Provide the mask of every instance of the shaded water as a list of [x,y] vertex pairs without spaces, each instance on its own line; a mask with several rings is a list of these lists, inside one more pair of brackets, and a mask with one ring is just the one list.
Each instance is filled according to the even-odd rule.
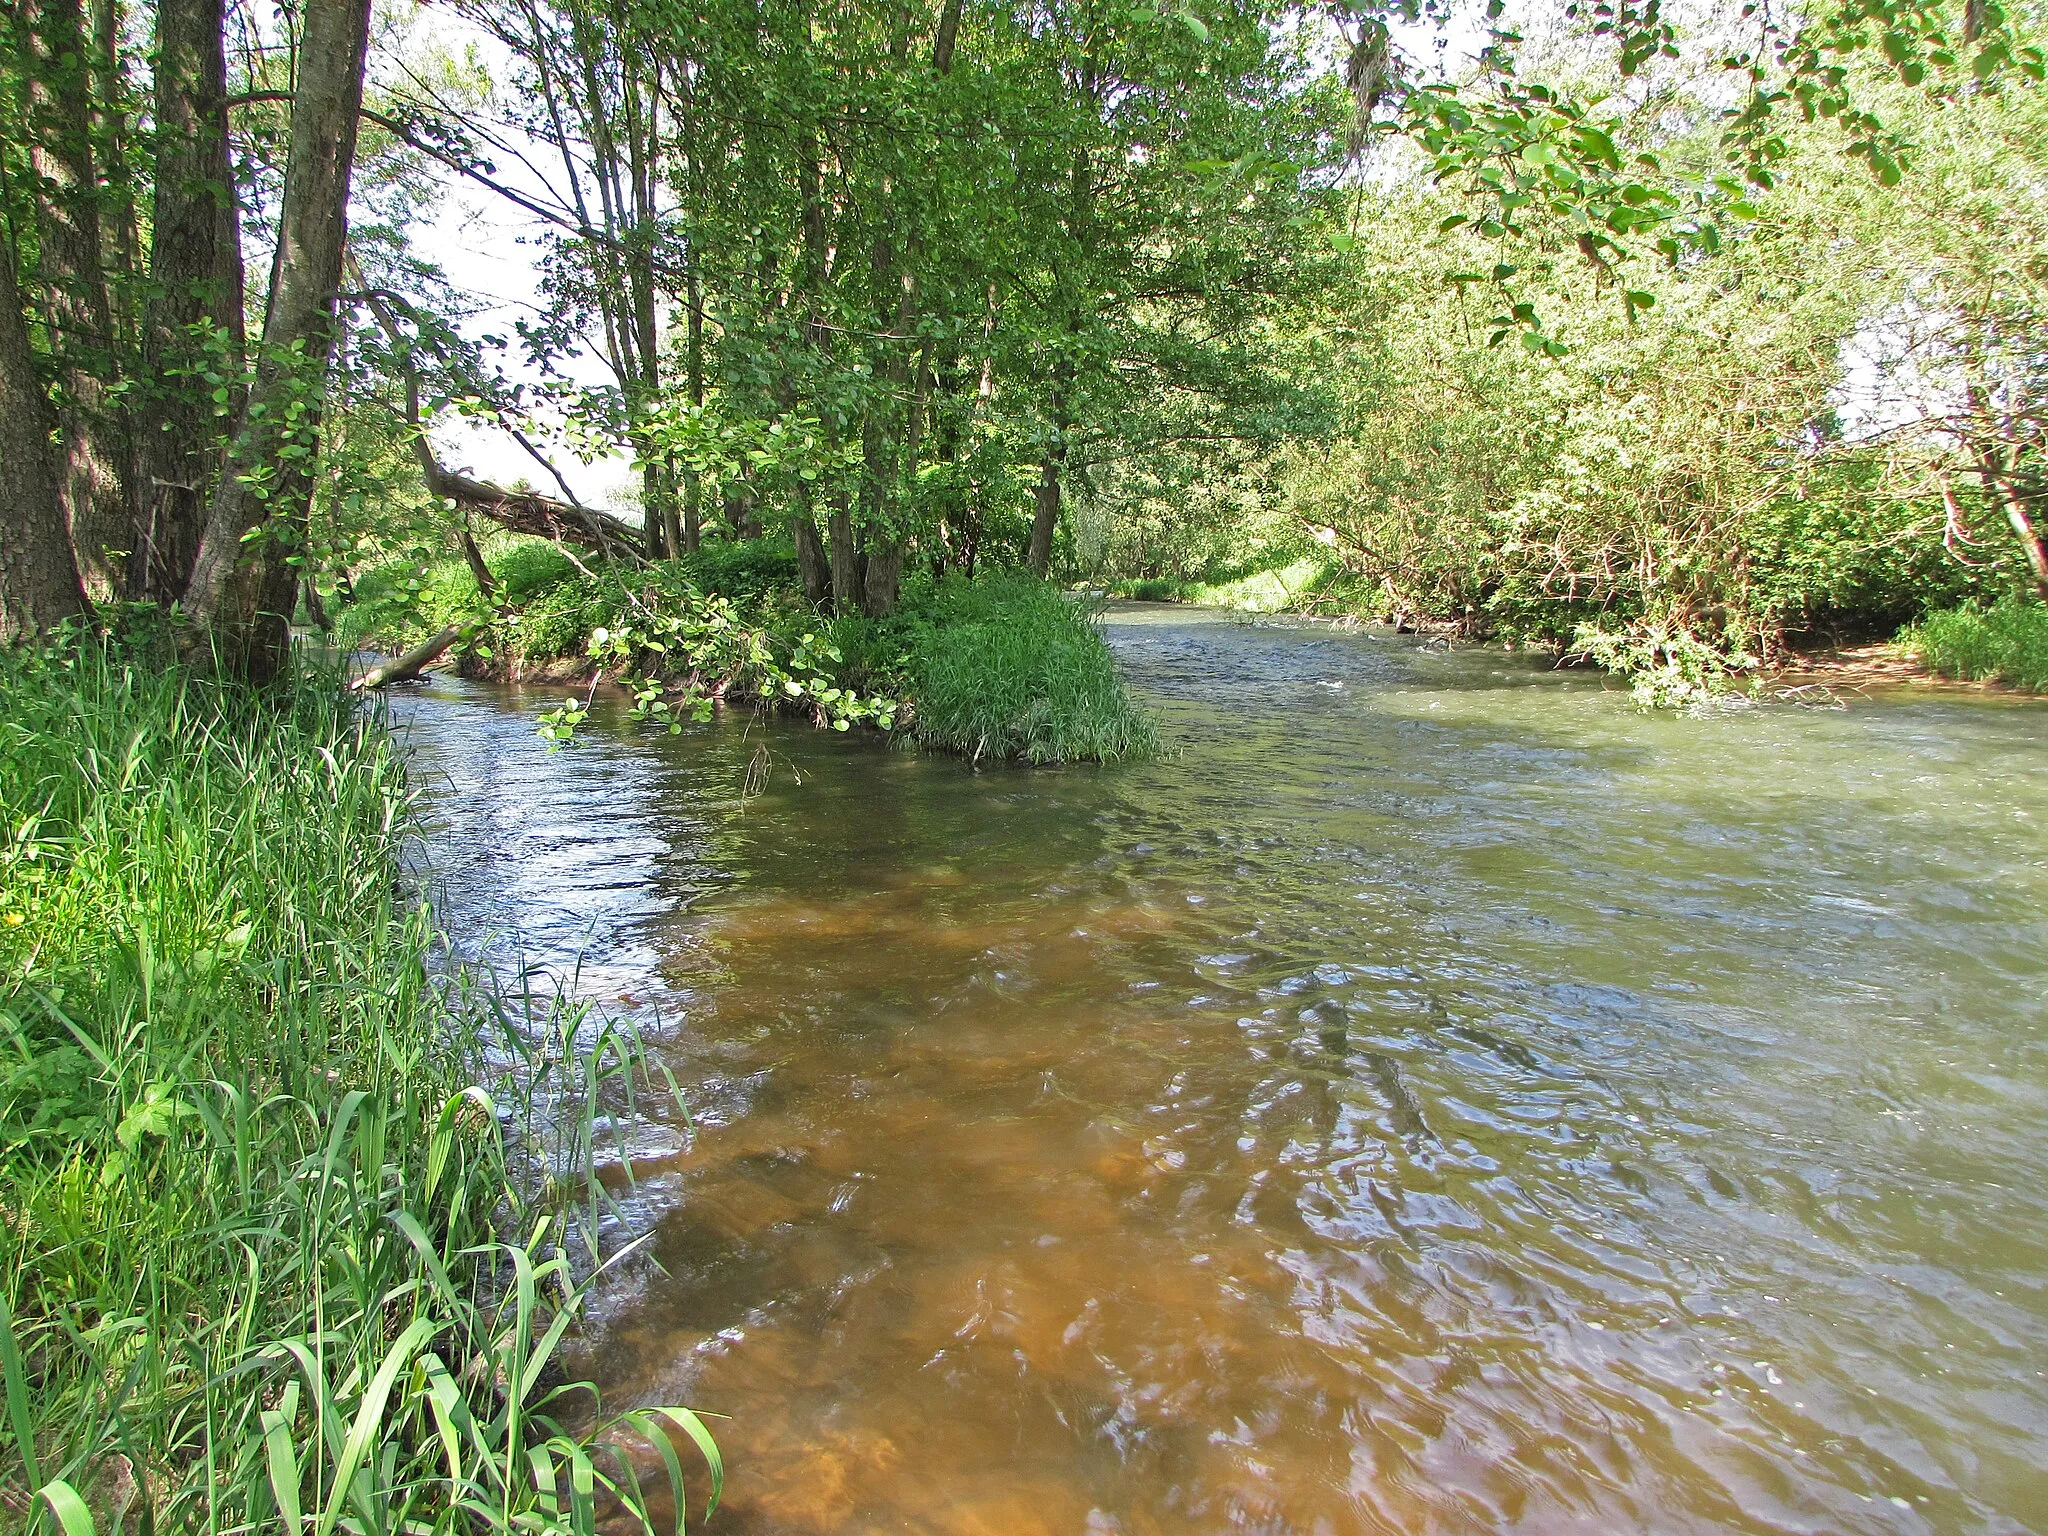
[[[731,1480],[711,1529],[739,1533],[2042,1531],[2048,1512],[2048,711],[2008,700],[1890,694],[1843,713],[1771,708],[1697,722],[1639,717],[1597,682],[1503,655],[1144,607],[1111,614],[1108,634],[1182,755],[1114,769],[982,770],[786,724],[734,720],[673,738],[638,733],[600,708],[580,745],[550,757],[531,731],[537,696],[445,682],[405,707],[454,927],[517,926],[527,949],[646,1027],[690,1094],[696,1122],[635,1125],[637,1186],[618,1181],[627,1225],[654,1231],[653,1255],[606,1290],[591,1364],[614,1408],[651,1400],[720,1411]],[[740,803],[749,758],[765,744],[775,767],[763,796]]]

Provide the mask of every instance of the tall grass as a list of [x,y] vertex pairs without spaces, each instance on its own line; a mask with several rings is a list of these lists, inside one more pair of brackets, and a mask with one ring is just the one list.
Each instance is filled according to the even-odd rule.
[[1107,761],[1152,754],[1159,748],[1155,728],[1130,697],[1116,664],[1086,609],[1045,582],[1021,574],[945,580],[917,606],[906,672],[914,705],[913,728],[921,741],[975,758],[1019,759],[1033,763],[1089,759]]
[[604,1422],[589,1390],[565,1381],[559,1358],[599,1261],[577,1204],[597,1189],[587,1156],[598,1105],[645,1082],[636,1042],[550,1000],[499,997],[458,972],[430,968],[430,915],[401,891],[398,857],[413,811],[402,769],[377,722],[347,707],[333,677],[312,675],[260,701],[142,655],[88,643],[0,662],[0,1379],[5,1398],[0,1522],[55,1521],[73,1536],[93,1529],[387,1533],[466,1530],[588,1532],[607,1510],[650,1528],[642,1476],[671,1478],[677,1529],[684,1509],[679,1442],[702,1448],[714,1499],[721,1471],[705,1426],[683,1410],[650,1410]]
[[1969,605],[1930,615],[1901,633],[1899,643],[1919,654],[1927,667],[1939,675],[1967,680],[1993,679],[2036,692],[2048,691],[2048,606],[2009,597],[1988,608]]

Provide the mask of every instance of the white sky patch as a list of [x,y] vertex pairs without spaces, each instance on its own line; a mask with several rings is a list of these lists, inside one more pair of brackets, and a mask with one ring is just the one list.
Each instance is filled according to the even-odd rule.
[[[543,311],[539,264],[549,224],[487,188],[449,171],[444,196],[433,217],[410,230],[412,253],[440,268],[452,286],[475,306],[459,326],[472,341],[488,335],[507,338],[508,346],[490,355],[514,384],[540,385],[546,376],[530,362],[513,328],[518,320],[537,318]],[[558,490],[547,470],[504,430],[445,413],[430,434],[446,466],[499,484],[523,480],[551,495]],[[625,449],[586,465],[556,439],[557,424],[538,412],[524,425],[528,435],[547,454],[583,502],[638,519],[637,480]],[[513,90],[509,55],[496,40],[446,11],[435,11],[439,41],[452,51],[473,47],[502,93]],[[543,204],[556,201],[555,191],[516,157],[492,156],[494,180]],[[553,359],[554,375],[586,386],[616,382],[597,347],[586,347],[576,356]],[[551,148],[528,140],[520,146],[535,164],[546,165],[559,158]]]

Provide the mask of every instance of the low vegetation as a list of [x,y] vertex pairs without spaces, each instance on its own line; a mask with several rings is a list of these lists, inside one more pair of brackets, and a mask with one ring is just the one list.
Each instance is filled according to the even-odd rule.
[[1900,645],[1919,656],[1929,670],[1946,677],[1972,681],[1993,680],[2033,692],[2048,692],[2048,606],[2013,598],[1986,607],[1970,605],[1930,615],[1900,634]]
[[551,1002],[497,998],[472,975],[434,967],[429,910],[404,893],[398,856],[413,814],[403,770],[375,719],[348,707],[332,673],[288,679],[265,701],[170,665],[156,646],[74,641],[0,657],[0,803],[7,831],[0,894],[0,1378],[18,1463],[7,1472],[7,1522],[29,1519],[32,1490],[73,1536],[92,1528],[247,1530],[588,1532],[598,1500],[644,1508],[637,1477],[681,1474],[675,1444],[696,1441],[719,1467],[705,1427],[678,1409],[602,1422],[591,1394],[566,1382],[560,1355],[599,1257],[564,1194],[596,1196],[588,1153],[597,1104],[633,1092],[644,1076],[635,1042]]
[[1153,754],[1159,745],[1154,727],[1131,700],[1090,615],[1079,603],[1033,577],[1013,575],[971,581],[955,577],[936,586],[897,621],[893,632],[904,637],[902,670],[913,705],[918,740],[975,758],[1012,758],[1039,764],[1078,758],[1108,761]]
[[[794,551],[784,539],[709,542],[692,555],[633,568],[583,569],[545,542],[509,541],[487,560],[503,607],[488,604],[467,564],[457,560],[381,567],[357,579],[335,622],[341,643],[396,649],[448,625],[474,625],[462,653],[465,667],[486,676],[538,676],[557,681],[607,674],[631,690],[636,718],[673,730],[708,716],[719,701],[746,701],[804,715],[832,729],[872,726],[972,758],[1042,763],[1130,758],[1157,750],[1156,732],[1131,697],[1087,609],[1046,582],[1016,570],[905,579],[902,600],[886,618],[826,614],[801,595]],[[574,695],[540,719],[545,734],[566,741],[585,710]]]

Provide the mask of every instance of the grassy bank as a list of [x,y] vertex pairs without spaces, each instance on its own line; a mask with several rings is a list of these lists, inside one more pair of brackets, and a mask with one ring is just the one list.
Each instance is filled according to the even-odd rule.
[[[192,1529],[426,1529],[581,1530],[617,1462],[555,1426],[558,1416],[593,1425],[589,1398],[563,1388],[557,1355],[581,1300],[563,1248],[572,1226],[533,1197],[587,1166],[589,1114],[543,1125],[530,1114],[534,1095],[589,1107],[627,1082],[632,1048],[561,1009],[512,1006],[429,968],[429,914],[403,894],[399,859],[412,808],[402,769],[376,721],[347,706],[333,676],[308,676],[263,701],[196,679],[161,656],[86,643],[43,655],[0,655],[0,803],[8,833],[0,904],[0,1351],[8,1437],[0,1488],[39,1489],[66,1527]],[[603,1433],[623,1451],[645,1434],[657,1465],[695,1421],[645,1418]],[[479,1087],[483,1037],[514,1068]],[[16,1493],[8,1523],[31,1514]]]
[[1937,675],[1970,681],[1993,680],[2033,692],[2048,692],[2048,606],[2009,597],[1988,607],[1970,605],[1930,615],[1900,633],[1897,642]]
[[[825,614],[802,597],[794,552],[783,540],[712,544],[684,559],[632,569],[580,569],[552,546],[529,541],[504,544],[488,560],[510,611],[493,612],[462,561],[368,571],[354,585],[354,601],[340,604],[337,631],[343,643],[394,650],[450,624],[475,624],[463,664],[486,675],[561,677],[601,669],[632,688],[639,717],[670,729],[708,715],[715,702],[742,700],[771,705],[841,730],[868,725],[907,734],[923,745],[983,759],[1047,762],[1120,759],[1154,752],[1157,734],[1134,702],[1086,610],[1045,583],[1016,572],[992,572],[977,578],[908,576],[899,606],[885,619]],[[555,736],[572,734],[581,712],[572,702],[545,715],[542,728]]]

